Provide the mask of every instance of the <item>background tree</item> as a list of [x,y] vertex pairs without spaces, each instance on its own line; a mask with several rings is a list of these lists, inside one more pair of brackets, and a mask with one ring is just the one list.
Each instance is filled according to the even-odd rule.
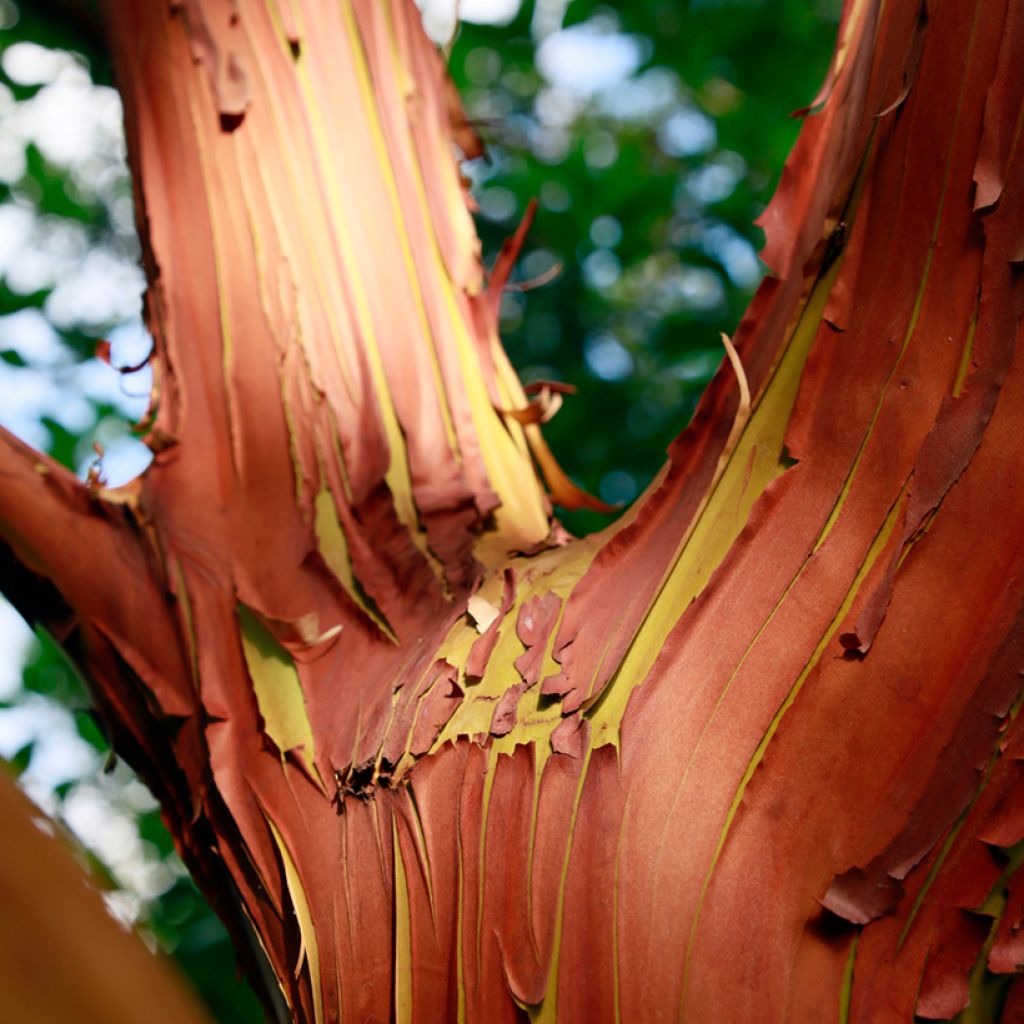
[[[737,380],[721,375],[645,501],[609,536],[567,545],[538,518],[525,441],[564,502],[583,501],[551,466],[527,408],[493,343],[493,299],[476,288],[441,152],[444,89],[407,10],[355,8],[344,26],[355,63],[303,65],[304,25],[183,17],[193,54],[167,26],[116,21],[138,162],[162,182],[147,210],[163,397],[150,438],[159,455],[140,490],[86,494],[13,446],[4,501],[22,605],[56,618],[63,608],[32,580],[44,568],[79,615],[75,634],[123,746],[146,752],[151,779],[198,876],[221,898],[226,866],[299,1015],[466,1012],[530,1005],[543,1015],[686,1012],[723,1020],[817,1012],[831,1001],[842,1017],[950,1016],[972,1000],[1003,999],[1014,958],[1016,616],[1019,612],[1013,347],[1020,310],[1011,266],[1017,259],[1015,7],[986,9],[848,10],[820,117],[810,122],[767,220],[773,269],[729,351]],[[305,112],[353,85],[351,134],[325,150],[331,126],[289,139],[253,194],[224,192],[246,143],[306,124],[248,106],[246,58],[284,88],[260,96],[287,105],[292,74],[305,83]],[[335,185],[285,193],[273,183],[296,152],[359,150],[360,138],[384,173]],[[313,256],[332,293],[265,290],[267,272]],[[394,337],[408,360],[435,352],[434,396],[401,387]],[[88,590],[89,560],[104,554],[130,566],[116,595]],[[80,532],[47,537],[25,509],[43,497]],[[720,967],[752,907],[762,924],[735,973]],[[209,72],[215,119],[178,120],[200,94],[192,56]],[[181,76],[161,79],[162,60],[132,64],[138,38],[179,56]],[[348,406],[316,381],[334,365],[351,369]],[[206,205],[210,237],[185,236],[181,209]],[[224,460],[183,465],[199,427]],[[163,251],[209,264],[184,289]],[[159,123],[192,155],[172,179]],[[349,330],[283,332],[313,323],[329,309]],[[390,302],[358,279],[387,264]],[[382,262],[384,249],[428,257],[431,225],[441,232],[430,259]],[[325,667],[325,651],[353,654],[354,676]],[[255,253],[219,249],[224,238],[244,238],[247,212]],[[950,606],[936,584],[956,573],[962,600]],[[355,607],[326,597],[327,567]],[[836,742],[821,750],[820,730],[840,719]],[[278,28],[288,47],[254,46]],[[240,302],[261,295],[265,323]],[[220,494],[224,512],[187,496]],[[440,401],[444,431],[421,403]],[[341,817],[326,813],[333,778]],[[245,361],[229,342],[243,328]]]

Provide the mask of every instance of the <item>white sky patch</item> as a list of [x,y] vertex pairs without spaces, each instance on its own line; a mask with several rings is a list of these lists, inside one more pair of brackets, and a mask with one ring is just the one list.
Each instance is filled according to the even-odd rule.
[[539,40],[561,29],[566,12],[571,0],[535,0],[531,30],[535,39]]
[[0,415],[0,423],[27,443],[38,448],[45,448],[49,440],[49,433],[40,421],[44,417],[55,420],[70,431],[87,428],[94,420],[92,408],[82,396],[62,393],[56,386],[50,372],[29,367],[15,368],[0,362],[0,392],[4,397]]
[[44,84],[53,81],[61,71],[76,66],[76,60],[70,53],[46,48],[32,42],[18,42],[6,48],[1,58],[4,71],[16,83],[27,86]]
[[551,84],[582,97],[591,97],[603,91],[612,89],[626,81],[639,68],[643,55],[641,43],[633,37],[613,30],[593,20],[549,34],[540,44],[536,52],[536,64],[539,71]]
[[746,172],[746,165],[741,155],[727,151],[719,154],[711,161],[699,167],[687,177],[685,184],[686,190],[703,205],[711,205],[730,196]]
[[[45,416],[73,433],[91,431],[76,454],[78,472],[84,475],[95,458],[89,443],[94,437],[104,445],[103,476],[109,486],[117,486],[137,476],[149,463],[151,454],[128,429],[147,409],[152,374],[148,367],[128,376],[94,359],[79,364],[63,348],[54,327],[98,331],[120,322],[110,333],[113,366],[137,365],[145,359],[151,344],[139,317],[144,277],[128,246],[124,253],[112,247],[91,248],[85,226],[39,215],[23,199],[0,204],[0,274],[11,289],[25,294],[52,287],[42,312],[31,309],[0,319],[0,350],[13,350],[29,365],[20,368],[0,363],[0,423],[32,445],[45,449],[51,437],[40,421]],[[0,179],[15,182],[24,172],[24,145],[34,144],[48,161],[68,172],[70,184],[86,200],[104,201],[121,233],[130,241],[133,229],[124,150],[121,102],[114,89],[93,85],[80,57],[29,43],[9,46],[0,56],[5,72],[21,84],[43,86],[33,98],[15,103],[8,90],[0,90]],[[120,417],[106,417],[97,424],[94,403],[112,406]]]
[[482,24],[506,25],[515,17],[521,6],[521,0],[414,0],[422,13],[424,27],[430,38],[440,45],[446,45],[454,35],[458,20]]
[[561,88],[548,86],[539,90],[534,101],[534,112],[541,123],[549,127],[565,128],[572,124],[582,111],[585,106],[578,97]]
[[3,129],[37,145],[46,158],[57,165],[69,166],[104,148],[118,151],[122,148],[121,105],[117,93],[111,88],[92,85],[86,70],[75,64],[62,70],[56,79],[42,89],[32,98],[16,105],[4,119]]
[[65,351],[56,332],[38,309],[26,308],[0,318],[0,350],[12,350],[28,362],[37,363],[53,363],[65,356]]
[[26,208],[12,203],[0,204],[0,276],[9,270],[23,257],[28,239],[32,231],[35,220],[33,212]]
[[624,81],[613,90],[603,93],[599,98],[599,107],[603,112],[620,121],[628,123],[649,123],[668,116],[678,104],[682,88],[677,75],[669,68],[656,66]]
[[421,11],[424,29],[429,37],[439,45],[446,45],[452,38],[457,23],[456,0],[414,0]]
[[[8,132],[0,132],[0,181],[10,184],[17,182],[24,174],[27,166],[22,141],[14,135]],[[5,119],[8,113],[16,105],[13,95],[6,86],[0,84],[0,124]]]
[[8,701],[20,691],[22,669],[34,638],[33,632],[9,603],[0,594],[0,700]]
[[[53,701],[36,695],[25,695],[13,708],[0,710],[0,757],[9,758],[30,743],[34,744],[28,780],[47,794],[56,786],[79,777],[94,769],[98,755],[78,734],[71,714]],[[0,699],[11,702],[22,692],[22,671],[37,643],[33,631],[7,601],[0,595]]]
[[713,148],[717,141],[717,132],[714,122],[700,111],[693,107],[687,107],[672,114],[660,127],[658,133],[659,144],[663,151],[672,156],[681,157],[697,155]]
[[101,324],[129,318],[139,312],[144,281],[141,268],[118,257],[109,251],[94,249],[88,253],[71,276],[62,279],[47,299],[46,312],[53,323],[59,327],[69,327],[76,324]]
[[[90,428],[96,420],[92,401],[112,406],[128,421],[138,420],[148,407],[151,373],[148,365],[134,374],[120,374],[113,366],[138,365],[149,352],[150,340],[138,318],[127,322],[111,333],[113,367],[94,359],[81,363],[71,362],[55,331],[39,310],[27,309],[0,318],[0,350],[12,350],[31,365],[22,368],[0,363],[0,393],[5,397],[0,408],[0,423],[34,447],[45,448],[49,435],[39,421],[44,417],[55,420],[71,432],[81,432]],[[121,434],[110,440],[109,462],[105,460],[106,477],[113,486],[135,477],[149,461],[148,449],[128,435],[126,426],[121,424]]]
[[460,19],[468,22],[485,24],[504,25],[512,21],[518,13],[521,6],[521,0],[458,0],[458,12]]
[[27,697],[14,708],[0,713],[0,756],[8,758],[30,742],[34,744],[28,781],[49,791],[61,784],[80,778],[95,769],[98,759],[96,751],[79,736],[71,715],[54,701],[37,696]]
[[[99,423],[94,435],[104,454],[99,462],[105,486],[112,487],[122,486],[142,473],[152,461],[152,452],[136,437],[129,433],[123,421],[108,416]],[[85,477],[89,469],[97,460],[95,450],[84,451],[77,468],[80,477]]]

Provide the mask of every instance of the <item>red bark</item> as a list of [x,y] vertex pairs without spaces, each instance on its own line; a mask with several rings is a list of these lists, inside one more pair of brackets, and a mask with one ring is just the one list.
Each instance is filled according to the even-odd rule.
[[[848,1],[832,70],[763,219],[771,270],[734,337],[739,369],[719,372],[655,485],[619,523],[594,538],[569,542],[553,522],[530,465],[531,448],[559,501],[584,501],[560,483],[525,401],[496,339],[494,293],[487,292],[449,143],[458,134],[441,65],[405,1],[109,4],[107,8],[137,182],[160,384],[149,434],[155,464],[135,487],[90,495],[14,443],[0,449],[0,534],[27,579],[46,576],[65,595],[101,707],[163,801],[185,857],[240,934],[250,920],[297,1020],[535,1020],[882,1021],[999,1011],[1007,973],[1018,970],[1022,658],[1024,575],[1024,367],[1018,357],[1024,249],[1022,0]],[[37,614],[54,614],[51,592],[17,586],[12,596]]]

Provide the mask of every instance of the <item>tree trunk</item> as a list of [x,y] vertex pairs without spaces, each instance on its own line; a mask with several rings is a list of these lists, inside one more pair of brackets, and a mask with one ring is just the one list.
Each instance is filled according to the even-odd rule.
[[1021,1018],[1024,827],[1024,727],[1016,718],[1024,688],[1024,366],[1017,354],[1024,247],[1024,1],[846,2],[832,69],[763,218],[770,269],[691,425],[671,447],[666,468],[636,506],[603,534],[572,541],[556,524],[533,462],[559,504],[588,502],[559,471],[538,432],[544,397],[528,403],[497,340],[496,305],[516,244],[485,279],[451,144],[475,145],[409,0],[175,0],[169,4],[110,2],[106,20],[126,114],[147,272],[156,387],[146,436],[156,458],[142,480],[116,491],[84,485],[5,435],[0,451],[3,588],[27,615],[57,625],[87,669],[117,745],[153,787],[188,864],[233,930],[253,972],[265,957],[278,981],[263,996],[301,1021],[892,1021]]

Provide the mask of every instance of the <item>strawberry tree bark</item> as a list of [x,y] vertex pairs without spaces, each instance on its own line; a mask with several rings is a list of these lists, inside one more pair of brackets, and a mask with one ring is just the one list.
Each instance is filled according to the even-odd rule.
[[486,278],[451,147],[475,145],[410,1],[182,0],[107,5],[107,18],[137,188],[158,379],[146,436],[155,461],[140,482],[116,491],[89,490],[10,440],[0,447],[0,534],[6,547],[5,589],[32,616],[62,622],[118,742],[155,788],[188,863],[257,962],[265,957],[295,1020],[842,1020],[1019,1018],[1023,738],[1017,719],[1024,667],[1024,370],[1016,350],[1022,307],[1024,2],[846,3],[833,65],[765,215],[767,277],[732,340],[730,355],[647,495],[603,534],[571,541],[555,523],[535,463],[556,503],[588,502],[558,471],[496,336],[496,304],[515,246]]

